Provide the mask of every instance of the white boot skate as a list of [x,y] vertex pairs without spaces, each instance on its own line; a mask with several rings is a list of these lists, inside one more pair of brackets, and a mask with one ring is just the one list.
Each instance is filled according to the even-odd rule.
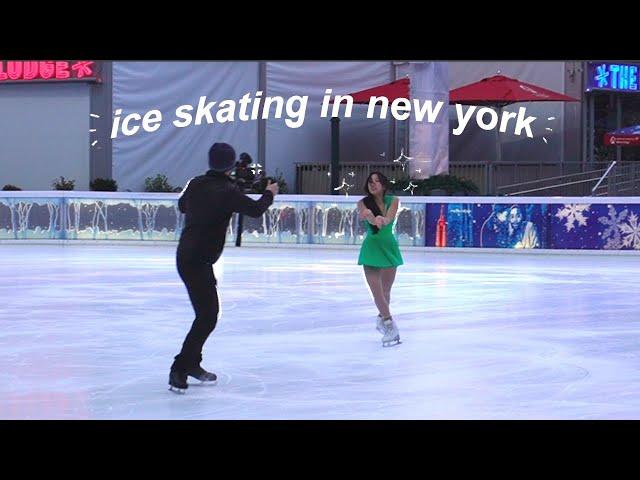
[[383,321],[385,331],[382,340],[383,347],[388,347],[397,345],[401,343],[400,340],[399,331],[391,316]]
[[381,314],[378,314],[377,319],[377,323],[376,328],[378,332],[384,335],[385,331],[384,325],[383,323],[383,319]]

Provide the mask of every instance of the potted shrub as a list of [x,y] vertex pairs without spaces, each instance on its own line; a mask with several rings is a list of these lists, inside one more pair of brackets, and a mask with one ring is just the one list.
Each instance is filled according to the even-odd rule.
[[90,182],[90,189],[93,191],[117,191],[117,182],[112,179],[101,178],[97,178]]
[[57,179],[53,181],[52,186],[53,186],[55,190],[60,190],[67,191],[74,190],[75,186],[75,180],[67,180],[62,176]]
[[169,193],[174,192],[176,188],[168,183],[168,179],[164,174],[159,174],[154,177],[147,177],[145,180],[145,192],[154,192]]

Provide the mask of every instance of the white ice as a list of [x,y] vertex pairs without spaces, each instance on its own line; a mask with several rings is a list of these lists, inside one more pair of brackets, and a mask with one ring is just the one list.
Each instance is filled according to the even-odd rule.
[[168,369],[193,319],[192,307],[174,266],[175,246],[35,245],[1,244],[0,249],[0,419],[640,419],[640,320],[638,316],[639,258],[611,255],[529,255],[403,250],[406,265],[400,267],[392,296],[392,311],[400,329],[402,345],[383,349],[375,324],[376,312],[356,261],[358,250],[227,247],[218,272],[223,311],[218,326],[205,346],[203,366],[219,375],[218,386],[192,385],[184,396],[167,391]]

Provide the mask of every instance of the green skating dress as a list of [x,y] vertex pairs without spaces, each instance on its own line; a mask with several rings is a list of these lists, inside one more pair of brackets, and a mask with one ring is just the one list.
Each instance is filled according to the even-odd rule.
[[[403,264],[403,260],[398,243],[393,232],[393,226],[396,220],[396,219],[379,229],[378,233],[374,234],[372,226],[368,221],[363,220],[367,227],[367,234],[362,244],[359,257],[358,264],[372,267],[385,268],[390,268],[399,266]],[[384,198],[385,211],[388,211],[395,197],[387,194]]]

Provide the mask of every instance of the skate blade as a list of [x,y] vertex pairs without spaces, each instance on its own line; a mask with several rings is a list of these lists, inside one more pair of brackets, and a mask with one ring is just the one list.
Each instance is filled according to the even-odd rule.
[[213,380],[207,380],[206,377],[201,378],[193,375],[189,375],[189,378],[199,383],[190,383],[190,385],[216,385],[217,383],[218,378],[217,377]]
[[169,391],[171,391],[175,393],[180,394],[182,395],[186,393],[186,389],[182,389],[177,387],[171,386],[169,387]]
[[202,380],[198,380],[198,383],[194,384],[192,384],[190,385],[197,386],[213,386],[217,385],[217,380],[210,381]]
[[386,342],[383,342],[383,347],[388,348],[388,347],[392,347],[398,345],[402,343],[399,339],[390,341]]

